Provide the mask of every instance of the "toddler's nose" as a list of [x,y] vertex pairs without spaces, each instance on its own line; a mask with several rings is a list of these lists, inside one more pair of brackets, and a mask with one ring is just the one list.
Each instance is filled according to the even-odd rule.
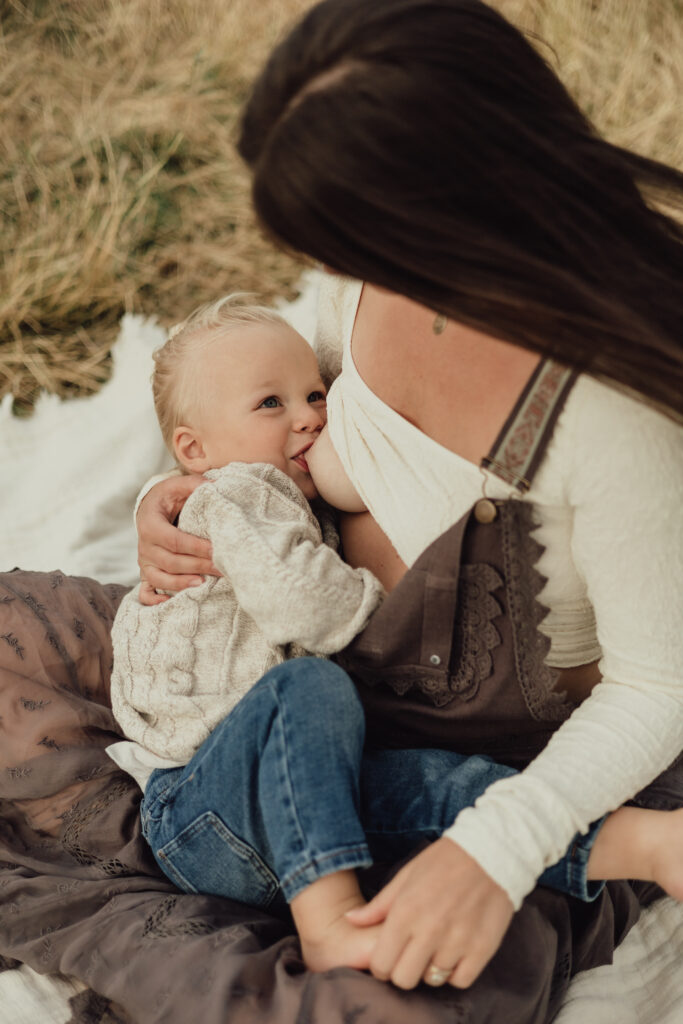
[[316,407],[307,403],[296,418],[294,425],[294,429],[298,431],[312,432],[321,430],[326,421],[325,410]]

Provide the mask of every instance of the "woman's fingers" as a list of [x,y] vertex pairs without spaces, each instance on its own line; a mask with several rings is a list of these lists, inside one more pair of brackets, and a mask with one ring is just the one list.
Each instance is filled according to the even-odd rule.
[[150,516],[139,522],[139,552],[158,557],[162,555],[169,561],[175,556],[190,557],[210,562],[212,549],[209,540],[185,532],[174,526],[160,515]]
[[[432,962],[433,954],[431,944],[427,941],[420,941],[413,936],[406,945],[391,972],[391,981],[398,987],[404,989],[412,989],[423,979],[429,981],[429,969]],[[445,974],[447,980],[450,971]]]
[[[172,552],[169,548],[157,545],[145,546],[143,551],[141,545],[139,549],[139,563],[141,570],[149,566],[172,575],[195,575],[202,578],[205,574],[214,575],[219,575],[212,561],[211,554],[211,545],[207,542],[208,548],[189,550],[180,549]],[[176,530],[181,539],[191,535]],[[200,538],[190,538],[196,540]]]
[[402,871],[399,871],[395,877],[372,899],[366,904],[349,911],[345,916],[354,926],[363,927],[378,924],[385,920],[395,896],[401,886],[401,879]]
[[[165,573],[153,567],[144,567],[144,577],[141,577],[141,583],[155,591],[170,592],[163,596],[169,596],[186,588],[200,585],[203,581],[202,577],[191,575],[173,575]],[[154,604],[163,602],[152,600],[142,600],[142,593],[140,601],[144,604]],[[145,591],[149,596],[149,590]]]
[[495,952],[495,949],[488,953],[477,957],[464,957],[456,966],[449,979],[449,984],[458,988],[467,988],[471,986],[486,966]]
[[[386,913],[370,963],[370,970],[375,977],[391,981],[399,987],[409,989],[424,979],[433,983],[449,981],[458,987],[469,987],[496,951],[512,917],[513,907],[507,895],[463,849],[444,837],[416,856],[393,880],[390,902],[384,889],[376,898]],[[434,967],[441,969],[441,975],[429,970]]]
[[[141,571],[141,578],[154,589],[177,591],[202,582],[205,575],[221,575],[213,564],[211,544],[208,540],[180,531],[173,524],[189,495],[205,482],[202,477],[183,476],[170,478],[157,484],[144,498],[138,510],[137,525],[139,535],[138,550],[138,561]],[[149,594],[146,590],[147,603],[153,603]]]
[[138,597],[140,602],[144,606],[154,606],[165,602],[169,600],[169,596],[165,594],[159,594],[152,585],[144,581],[141,584]]
[[152,536],[140,534],[138,549],[138,561],[142,579],[151,584],[154,588],[176,591],[191,585],[197,585],[202,582],[205,575],[221,575],[212,562],[212,550],[210,542],[179,530],[162,519],[158,524]]
[[400,923],[392,923],[389,927],[385,921],[371,957],[369,968],[372,975],[380,980],[386,981],[390,980],[401,987],[411,987],[413,986],[400,984],[400,976],[395,978],[395,969],[403,956],[404,950],[411,940],[411,935],[408,928],[402,927]]

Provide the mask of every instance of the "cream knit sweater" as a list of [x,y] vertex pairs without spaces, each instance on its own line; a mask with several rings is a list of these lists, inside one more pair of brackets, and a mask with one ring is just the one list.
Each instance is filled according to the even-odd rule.
[[[208,578],[198,587],[185,589],[160,606],[145,607],[138,602],[138,586],[123,599],[112,630],[114,658],[111,687],[112,710],[126,735],[152,756],[148,764],[162,766],[158,759],[185,764],[211,732],[265,672],[292,654],[290,644],[302,649],[296,653],[331,654],[343,648],[364,626],[383,595],[382,586],[368,570],[350,568],[324,540],[320,526],[300,489],[283,473],[271,465],[234,463],[206,474],[207,480],[188,500],[179,519],[182,529],[212,541],[214,563],[225,576]],[[109,749],[115,760],[130,771],[135,759],[118,756],[131,745],[118,744]]]

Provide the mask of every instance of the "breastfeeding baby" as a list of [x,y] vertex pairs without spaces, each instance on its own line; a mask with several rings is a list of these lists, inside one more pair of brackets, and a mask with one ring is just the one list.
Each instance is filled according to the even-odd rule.
[[[181,470],[205,477],[181,510],[179,526],[212,542],[214,563],[219,572],[151,607],[139,603],[139,586],[123,600],[113,628],[112,707],[126,739],[109,747],[110,756],[142,786],[141,828],[161,869],[181,890],[216,894],[293,916],[306,964],[315,971],[338,966],[367,967],[382,924],[358,928],[349,913],[365,903],[357,873],[377,860],[396,862],[441,834],[493,782],[514,772],[484,757],[465,757],[446,751],[371,750],[366,746],[363,711],[351,678],[328,657],[343,649],[365,626],[385,591],[368,569],[350,567],[340,558],[333,511],[319,498],[315,481],[325,481],[325,497],[351,512],[362,508],[326,439],[310,454],[326,423],[325,389],[312,347],[276,313],[230,296],[194,312],[155,355],[154,398],[162,433]],[[595,898],[605,878],[640,877],[674,888],[671,849],[681,845],[682,814],[622,808],[575,840],[586,849],[584,878],[555,865],[539,881],[587,899]]]

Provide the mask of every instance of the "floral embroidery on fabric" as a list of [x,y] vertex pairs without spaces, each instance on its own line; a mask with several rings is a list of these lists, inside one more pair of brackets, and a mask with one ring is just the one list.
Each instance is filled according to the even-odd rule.
[[95,598],[92,597],[87,600],[89,605],[95,613],[102,621],[106,622],[108,621],[108,617],[105,610],[103,608],[97,601]]
[[45,736],[39,741],[38,741],[37,745],[45,747],[52,750],[59,751],[61,748],[59,744],[52,738]]
[[44,700],[36,701],[30,698],[20,697],[19,699],[22,706],[25,710],[32,711],[41,710],[53,702],[49,700]]
[[22,660],[24,660],[24,656],[25,648],[20,643],[17,637],[13,633],[9,632],[5,634],[0,634],[0,639],[4,640],[14,651],[17,656]]
[[22,596],[25,603],[39,618],[43,619],[46,614],[46,607],[42,604],[29,592],[25,592]]
[[108,807],[126,793],[129,787],[127,779],[120,782],[112,783],[105,792],[97,797],[90,804],[83,806],[77,804],[61,816],[64,826],[61,838],[62,847],[79,863],[85,866],[96,866],[108,876],[124,876],[133,873],[119,858],[103,859],[91,851],[85,849],[81,842],[81,834],[88,824]]
[[163,900],[150,916],[146,919],[142,934],[144,938],[154,938],[189,935],[197,935],[210,934],[216,930],[206,921],[197,921],[182,919],[173,924],[168,922],[176,906],[178,897],[170,896]]
[[537,377],[511,423],[507,426],[504,436],[497,441],[495,454],[485,458],[482,463],[499,477],[522,491],[528,490],[531,464],[537,448],[537,441],[545,430],[558,402],[562,389],[568,386],[573,377],[573,372],[549,360],[542,364]]
[[[74,689],[78,690],[78,669],[73,659],[70,655],[59,637],[58,626],[55,626],[48,616],[46,607],[28,591],[15,590],[10,584],[6,574],[4,580],[5,589],[10,590],[15,596],[11,600],[19,598],[45,628],[47,642],[58,654],[68,672],[71,684]],[[0,639],[6,639],[14,635],[10,633]],[[19,656],[23,658],[23,646]]]

